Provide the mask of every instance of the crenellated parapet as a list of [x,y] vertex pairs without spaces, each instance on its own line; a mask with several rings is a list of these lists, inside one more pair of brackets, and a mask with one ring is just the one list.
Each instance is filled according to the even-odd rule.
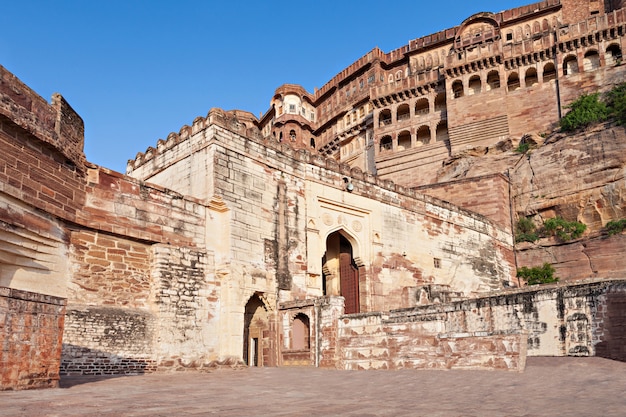
[[194,119],[191,126],[187,125],[182,126],[178,133],[172,132],[164,139],[157,139],[156,148],[151,146],[147,148],[145,152],[138,152],[134,158],[127,161],[127,174],[153,161],[158,156],[164,154],[182,142],[186,141],[191,137],[206,129],[212,125],[216,125],[233,132],[250,136],[261,140],[261,135],[256,125],[258,121],[255,116],[248,112],[239,110],[225,111],[218,108],[212,108],[208,113],[206,117],[199,116]]
[[80,172],[84,171],[86,160],[84,153],[84,124],[82,118],[78,115],[61,95],[57,93],[53,95],[51,104],[47,103],[43,98],[23,83],[14,75],[0,65],[0,115],[6,118],[37,139],[50,145],[63,156],[68,166],[75,166]]

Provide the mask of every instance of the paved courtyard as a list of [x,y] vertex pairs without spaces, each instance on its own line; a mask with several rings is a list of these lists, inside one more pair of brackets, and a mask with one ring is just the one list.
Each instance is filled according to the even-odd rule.
[[529,358],[525,373],[498,371],[342,371],[308,368],[254,368],[239,370],[218,370],[206,373],[193,372],[110,378],[76,377],[62,379],[62,388],[32,391],[0,392],[0,416],[258,416],[556,416],[626,416],[626,363],[597,358]]

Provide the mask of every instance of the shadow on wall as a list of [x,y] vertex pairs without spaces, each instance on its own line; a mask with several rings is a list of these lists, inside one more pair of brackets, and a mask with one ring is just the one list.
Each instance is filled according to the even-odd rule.
[[626,362],[626,292],[609,292],[606,296],[606,302],[604,316],[603,337],[604,340],[595,345],[596,356],[614,360]]
[[115,376],[140,375],[155,372],[157,368],[156,362],[148,358],[135,358],[125,357],[102,351],[65,343],[62,346],[62,353],[60,371],[61,378],[69,376],[81,375],[86,376]]

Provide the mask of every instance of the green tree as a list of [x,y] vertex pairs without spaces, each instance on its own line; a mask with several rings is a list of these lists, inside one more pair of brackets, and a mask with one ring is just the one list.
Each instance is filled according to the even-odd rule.
[[561,128],[565,131],[572,131],[589,126],[589,125],[606,120],[609,114],[607,107],[603,102],[599,101],[599,93],[593,93],[595,94],[583,95],[568,106],[565,107],[571,109],[560,121]]
[[544,228],[547,233],[555,236],[562,241],[565,242],[578,238],[583,234],[586,229],[586,225],[577,221],[570,222],[558,217],[548,219],[544,223]]
[[536,227],[532,220],[526,217],[521,217],[517,223],[515,233],[515,240],[517,243],[522,242],[534,242],[539,239],[539,237],[536,231]]
[[558,282],[559,278],[554,276],[555,269],[550,264],[546,262],[540,267],[534,267],[530,268],[526,267],[523,267],[517,270],[517,277],[522,279],[526,281],[528,285],[534,285],[551,283]]

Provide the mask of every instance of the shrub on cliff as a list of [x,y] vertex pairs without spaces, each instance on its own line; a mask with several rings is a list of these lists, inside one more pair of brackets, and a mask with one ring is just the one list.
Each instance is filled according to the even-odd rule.
[[607,223],[605,227],[609,235],[610,236],[622,233],[626,228],[626,219],[619,219],[621,220],[610,221]]
[[586,229],[586,225],[577,221],[570,222],[558,217],[548,219],[544,223],[544,228],[547,233],[551,235],[557,236],[557,238],[564,242],[578,238],[583,234]]
[[626,83],[622,83],[614,88],[607,94],[608,108],[611,116],[615,118],[618,124],[622,125],[626,125]]
[[550,264],[546,262],[540,267],[533,267],[531,268],[523,267],[517,270],[517,277],[522,279],[526,281],[528,285],[534,285],[551,283],[558,282],[559,278],[554,276],[555,269]]
[[599,100],[599,93],[594,93],[596,94],[583,95],[566,107],[571,110],[560,120],[561,129],[565,131],[572,131],[589,126],[589,125],[606,120],[609,114],[609,110],[605,104]]
[[538,241],[539,237],[536,231],[536,227],[532,220],[526,217],[521,217],[517,223],[515,233],[515,239],[516,243],[523,242],[533,242]]

